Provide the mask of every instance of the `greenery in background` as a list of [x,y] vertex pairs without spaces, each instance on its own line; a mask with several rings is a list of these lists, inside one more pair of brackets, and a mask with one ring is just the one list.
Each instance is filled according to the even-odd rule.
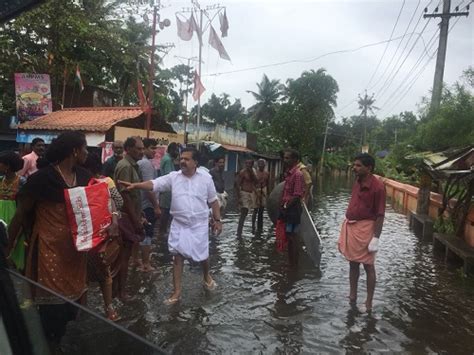
[[434,231],[438,233],[451,234],[451,235],[455,234],[455,228],[454,223],[451,218],[448,218],[438,217],[435,222],[433,226]]
[[[148,5],[139,2],[131,9],[130,1],[120,0],[84,0],[80,1],[66,0],[51,0],[13,20],[0,26],[0,86],[2,113],[6,115],[15,115],[14,73],[18,72],[51,74],[52,96],[55,104],[60,104],[64,76],[66,71],[67,85],[74,85],[75,66],[79,65],[84,84],[103,88],[117,94],[119,105],[138,105],[137,88],[137,78],[145,86],[148,81],[148,65],[150,53],[151,24],[146,16]],[[189,83],[192,78],[191,68],[182,65],[168,70],[162,70],[159,66],[165,48],[158,45],[154,69],[156,74],[153,104],[167,120],[175,120],[182,115],[183,99],[186,90],[180,83]],[[138,15],[144,13],[143,18]]]
[[[361,115],[345,117],[336,122],[334,116],[339,88],[335,79],[322,68],[303,72],[300,76],[282,83],[265,75],[248,93],[255,99],[255,104],[247,109],[243,107],[240,100],[225,93],[213,94],[202,106],[203,122],[222,124],[257,135],[257,150],[263,153],[275,153],[287,146],[295,147],[316,166],[320,159],[326,125],[328,129],[324,166],[330,169],[346,169],[362,146],[365,130],[371,154],[379,152],[384,158],[377,158],[377,173],[411,183],[416,180],[417,163],[404,158],[409,154],[424,151],[435,151],[474,144],[474,69],[469,67],[460,81],[444,89],[440,109],[430,114],[428,100],[423,100],[418,113],[405,112],[387,117],[378,117],[373,98],[367,119]],[[50,74],[55,104],[60,103],[65,69],[68,86],[73,84],[75,68],[78,63],[85,84],[104,88],[117,94],[120,105],[138,105],[136,79],[146,85],[148,76],[149,46],[151,31],[149,2],[144,0],[52,0],[0,26],[0,107],[2,116],[15,115],[15,100],[13,74],[19,72]],[[153,104],[167,121],[183,120],[185,96],[192,91],[193,69],[183,64],[166,70],[159,66],[167,48],[157,46]],[[194,123],[197,109],[189,107],[190,114],[189,121]]]

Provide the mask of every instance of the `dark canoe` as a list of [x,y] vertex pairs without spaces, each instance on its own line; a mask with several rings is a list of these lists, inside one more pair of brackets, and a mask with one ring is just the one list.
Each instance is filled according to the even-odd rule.
[[[304,205],[301,217],[301,223],[297,233],[304,244],[304,248],[303,248],[310,257],[316,267],[319,267],[321,256],[321,242],[319,234],[317,230],[306,206]],[[267,213],[274,224],[278,217],[280,203],[282,196],[284,183],[280,183],[271,192],[267,200]]]

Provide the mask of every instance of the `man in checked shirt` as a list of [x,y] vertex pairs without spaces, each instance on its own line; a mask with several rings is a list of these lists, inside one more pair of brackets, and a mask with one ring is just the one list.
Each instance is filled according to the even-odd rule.
[[287,149],[284,151],[283,160],[287,170],[281,205],[281,218],[285,221],[286,227],[286,235],[288,242],[288,253],[290,265],[296,266],[298,264],[299,248],[299,244],[296,233],[300,223],[302,208],[302,199],[305,193],[305,183],[303,174],[298,167],[298,162],[300,157],[298,152],[293,149]]

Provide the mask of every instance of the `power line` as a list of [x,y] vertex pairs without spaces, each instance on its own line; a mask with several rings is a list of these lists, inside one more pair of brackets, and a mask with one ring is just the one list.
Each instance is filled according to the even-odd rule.
[[[423,67],[418,73],[412,80],[408,87],[398,100],[387,112],[391,112],[405,97],[419,78],[426,68],[427,66],[431,61],[437,53],[437,48],[430,57]],[[458,17],[449,30],[450,33],[451,31],[460,19]],[[465,8],[467,8],[468,4]],[[469,2],[472,3],[473,1]]]
[[[203,74],[203,76],[209,76],[230,74],[237,73],[259,69],[278,66],[295,63],[309,63],[330,55],[344,53],[356,52],[362,49],[386,43],[390,41],[395,41],[400,39],[404,36],[401,36],[390,39],[392,40],[386,40],[368,44],[352,49],[348,49],[335,51],[326,53],[316,57],[308,59],[300,59],[292,60],[270,64],[263,65],[234,70],[230,71],[214,73],[207,74]],[[420,35],[422,33],[415,33]]]
[[[409,37],[402,51],[397,59],[395,64],[390,73],[388,77],[390,77],[403,55],[415,32],[420,22],[423,17],[423,14],[421,14],[418,19],[418,20],[413,29],[412,33],[410,33]],[[393,62],[396,57],[401,44],[403,42],[403,38],[399,43],[396,50],[394,55],[392,56],[390,61],[383,73],[375,83],[369,90],[373,89],[382,81],[385,76],[385,75],[390,68]],[[406,31],[408,31],[410,25],[413,19],[413,15],[408,26],[403,36],[404,38],[406,35]],[[427,6],[429,6],[433,0],[430,0],[430,1]],[[382,89],[385,84],[386,80],[381,88]],[[414,13],[415,14],[416,10]]]
[[399,89],[407,83],[407,81],[411,75],[417,68],[422,61],[427,55],[429,56],[428,50],[429,51],[430,51],[436,43],[436,41],[439,37],[439,28],[438,30],[432,37],[428,43],[429,47],[427,51],[423,52],[419,57],[409,72],[405,76],[401,81],[399,85],[385,101],[382,107],[386,107],[388,103],[397,93]]
[[[397,60],[397,63],[385,81],[381,88],[379,93],[379,97],[382,97],[387,90],[391,85],[392,84],[394,79],[397,75],[409,57],[419,40],[419,39],[427,27],[429,23],[429,21],[427,21],[420,34],[411,47],[409,51],[403,60],[394,73],[393,72],[395,69],[398,62]],[[406,45],[404,49],[407,47]]]
[[[382,55],[375,69],[366,86],[366,88],[369,86],[378,70],[383,59],[384,58],[388,48],[391,42],[387,42],[387,43],[384,50]],[[391,32],[389,41],[390,40],[391,40],[399,21],[401,15],[405,5],[405,0],[403,0],[402,5],[399,12],[396,20]],[[419,4],[421,0],[419,0],[418,2],[418,6]],[[404,40],[403,39],[402,37],[402,41],[398,42],[400,43]]]
[[352,100],[346,104],[341,108],[335,112],[335,116],[337,113],[338,115],[348,107],[354,103],[355,102],[357,102],[357,98]]

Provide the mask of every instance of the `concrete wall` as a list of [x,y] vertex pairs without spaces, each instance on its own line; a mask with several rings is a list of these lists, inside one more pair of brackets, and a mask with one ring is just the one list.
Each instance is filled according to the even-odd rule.
[[[411,211],[412,212],[416,212],[418,188],[411,185],[401,183],[387,178],[378,177],[384,182],[387,196],[391,201],[395,209],[406,214]],[[474,208],[471,208],[465,223],[464,235],[464,239],[469,246],[474,247]],[[431,192],[430,197],[429,216],[434,219],[438,219],[438,212],[442,205],[442,195]],[[449,206],[453,206],[455,201],[451,200]],[[444,213],[448,216],[447,212]]]

